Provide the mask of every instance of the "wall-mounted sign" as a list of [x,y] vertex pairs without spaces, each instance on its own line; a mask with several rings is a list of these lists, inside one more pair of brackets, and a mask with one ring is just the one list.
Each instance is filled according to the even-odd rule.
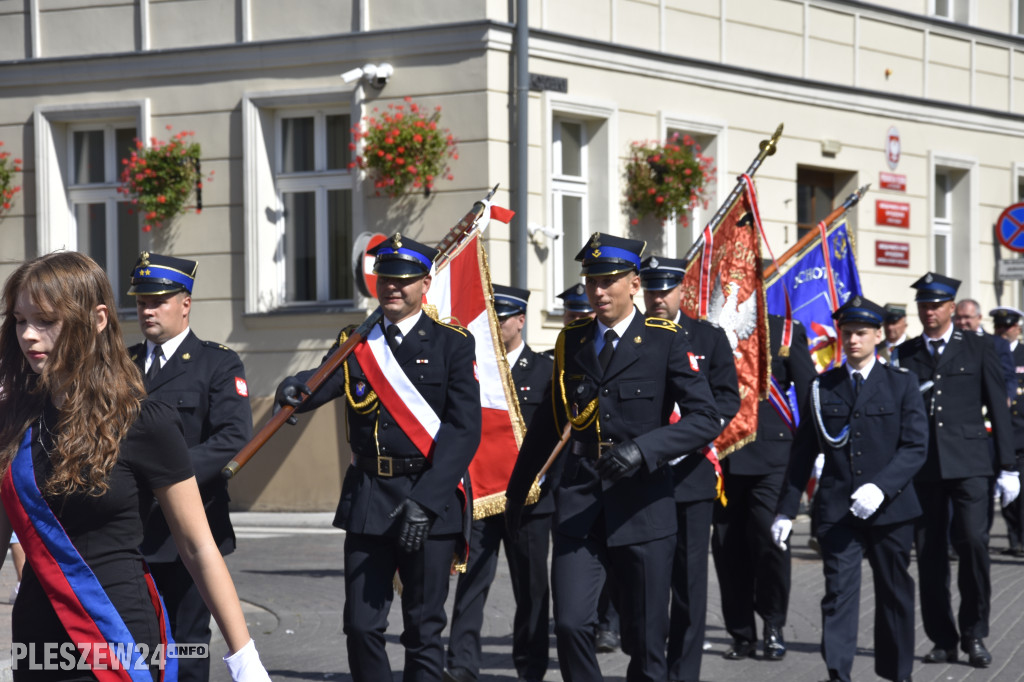
[[906,192],[906,175],[886,172],[880,172],[879,177],[879,184],[881,189],[885,189]]
[[529,89],[532,91],[549,91],[561,93],[568,93],[568,78],[531,73],[529,75]]
[[1024,280],[1024,258],[1015,258],[1013,259],[1000,259],[997,263],[998,267],[997,272],[998,281]]
[[1024,202],[1008,206],[1000,216],[996,224],[996,233],[1000,242],[1009,249],[1019,252],[1024,252]]
[[896,227],[909,228],[909,222],[910,204],[905,202],[896,202],[881,200],[876,200],[876,224]]
[[885,147],[886,160],[888,165],[891,170],[896,170],[901,156],[901,142],[899,132],[895,126],[891,126],[887,132]]
[[910,248],[910,244],[901,242],[876,241],[875,258],[875,264],[879,266],[901,267],[906,268],[910,268],[910,260],[909,256]]

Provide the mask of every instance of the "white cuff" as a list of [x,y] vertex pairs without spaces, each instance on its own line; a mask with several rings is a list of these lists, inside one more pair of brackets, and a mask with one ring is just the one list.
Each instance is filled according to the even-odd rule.
[[248,643],[237,651],[223,658],[227,666],[233,682],[270,682],[270,678],[265,668],[261,662],[254,642],[251,638]]

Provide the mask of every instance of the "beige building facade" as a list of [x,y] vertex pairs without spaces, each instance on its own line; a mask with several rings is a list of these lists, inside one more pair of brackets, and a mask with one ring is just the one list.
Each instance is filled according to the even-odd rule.
[[[0,221],[0,277],[7,277],[17,261],[60,248],[84,250],[104,264],[120,293],[141,248],[200,261],[191,323],[198,336],[231,345],[245,360],[257,427],[269,416],[274,388],[284,376],[316,365],[343,326],[361,320],[374,305],[352,283],[360,234],[401,232],[424,242],[436,241],[497,182],[499,205],[527,208],[518,225],[492,224],[485,237],[494,280],[532,289],[527,338],[537,348],[551,347],[562,323],[557,294],[579,279],[572,258],[595,230],[646,238],[649,253],[682,257],[693,238],[779,123],[785,126],[777,151],[755,174],[761,211],[772,250],[779,256],[850,192],[869,182],[872,188],[850,215],[865,294],[878,302],[912,303],[911,282],[930,269],[963,279],[962,293],[989,307],[1022,304],[1019,281],[998,281],[997,263],[1017,255],[999,244],[994,231],[1003,208],[1024,200],[1024,0],[899,0],[883,3],[825,0],[531,0],[525,3],[529,25],[526,169],[517,169],[516,4],[494,0],[108,0],[0,0],[0,141],[25,164],[14,206]],[[236,506],[248,509],[326,510],[334,508],[349,455],[340,401],[279,432],[230,485]],[[348,168],[351,125],[409,97],[423,107],[441,107],[441,122],[457,139],[459,156],[430,197],[378,198],[365,174]],[[710,208],[690,215],[690,224],[632,223],[623,205],[624,166],[631,142],[664,139],[674,132],[692,135],[716,161]],[[202,144],[203,210],[145,234],[117,191],[120,162],[133,139],[164,139],[186,129]],[[394,69],[386,84],[339,77],[355,68],[386,64]],[[125,295],[122,313],[130,341],[138,340],[132,301]]]

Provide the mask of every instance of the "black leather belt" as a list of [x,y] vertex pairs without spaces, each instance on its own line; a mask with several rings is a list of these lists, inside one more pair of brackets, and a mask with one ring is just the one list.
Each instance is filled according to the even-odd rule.
[[594,442],[586,443],[577,441],[573,441],[571,445],[571,451],[574,455],[585,458],[597,460],[601,457],[606,450],[617,444],[612,442]]
[[353,453],[353,465],[368,473],[383,477],[408,475],[421,472],[429,466],[429,462],[426,457],[418,455],[410,457],[370,456]]

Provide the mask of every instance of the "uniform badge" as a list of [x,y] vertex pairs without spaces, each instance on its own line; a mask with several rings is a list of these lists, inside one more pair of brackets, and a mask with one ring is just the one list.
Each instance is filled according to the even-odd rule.
[[367,385],[364,381],[360,380],[355,383],[355,393],[358,398],[364,397],[367,391]]
[[523,357],[521,357],[518,362],[519,366],[524,368],[528,367],[528,362],[527,358]]
[[856,307],[858,307],[862,306],[862,299],[858,296],[856,296],[852,301],[852,305]]
[[687,352],[691,369],[696,372],[700,372],[700,369],[697,358],[693,352]]
[[396,251],[402,248],[401,235],[400,233],[396,233],[392,239],[392,248],[396,250]]
[[182,359],[186,361],[190,360],[192,358],[191,357],[190,353],[185,353],[182,355]]
[[474,377],[477,381],[479,384],[479,379],[478,368],[477,364],[474,360],[473,365],[473,369]]
[[640,336],[636,336],[633,340],[633,341],[635,344],[639,344],[642,342],[642,338]]
[[656,257],[652,257],[649,263],[649,267],[652,269],[657,269],[659,266],[659,262]]
[[524,391],[529,391],[531,390],[529,386],[520,386],[519,389],[521,392]]
[[577,283],[574,288],[574,293],[579,296],[585,294],[585,286],[581,283]]
[[597,249],[601,246],[600,237],[600,232],[595,232],[592,236],[589,246],[593,249]]
[[248,397],[248,392],[247,383],[245,379],[241,377],[234,377],[236,393],[242,397]]
[[429,364],[429,359],[427,358],[418,358],[415,360],[415,364]]
[[929,284],[933,282],[933,276],[930,272],[925,276],[924,281]]

